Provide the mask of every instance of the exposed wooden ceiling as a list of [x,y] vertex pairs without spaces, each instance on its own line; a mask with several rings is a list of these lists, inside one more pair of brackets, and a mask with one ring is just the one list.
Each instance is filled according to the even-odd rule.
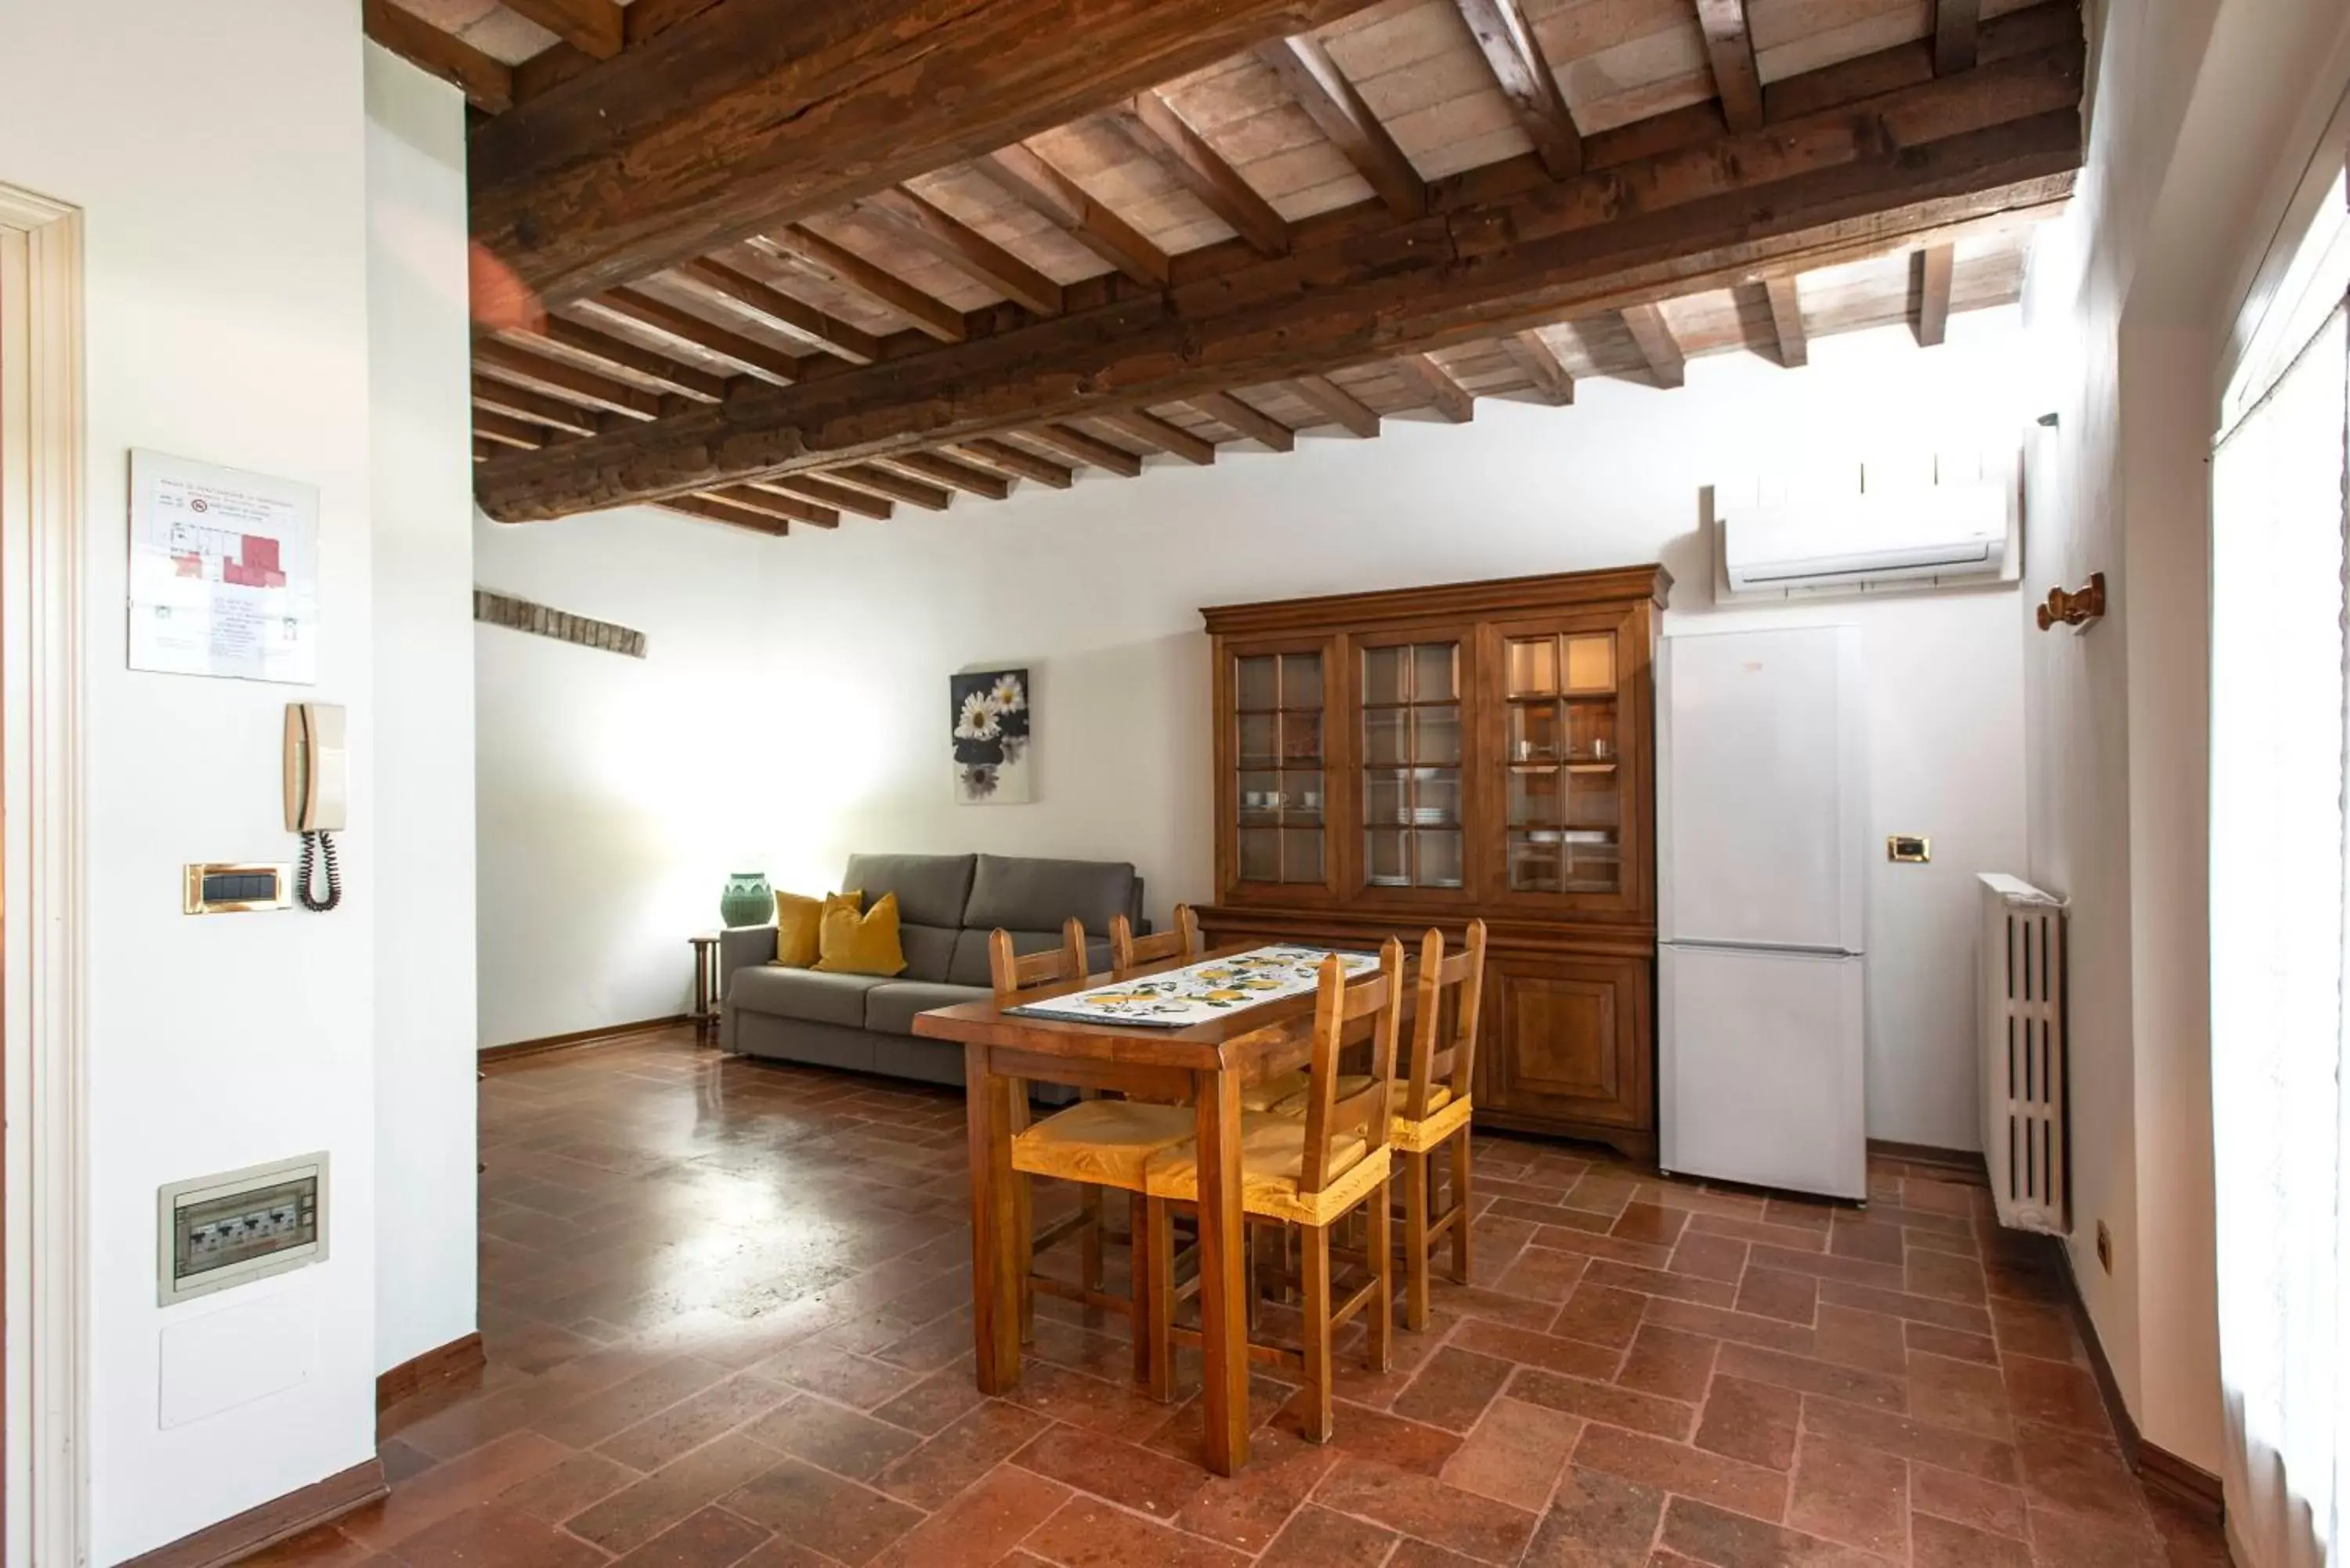
[[2014,298],[2027,230],[2065,197],[2079,161],[2083,48],[2077,0],[993,0],[952,6],[903,0],[366,0],[370,36],[462,84],[476,107],[471,153],[474,234],[491,273],[543,300],[546,313],[476,340],[477,492],[491,516],[526,522],[639,500],[770,532],[1003,493],[1016,482],[1066,486],[1077,467],[1131,475],[1149,452],[1201,463],[1242,440],[1286,451],[1300,428],[1369,434],[1406,410],[1466,421],[1480,396],[1571,402],[1575,379],[1603,375],[1677,386],[1689,358],[1742,349],[1800,364],[1805,338],[1902,319],[1931,344],[1950,313]]

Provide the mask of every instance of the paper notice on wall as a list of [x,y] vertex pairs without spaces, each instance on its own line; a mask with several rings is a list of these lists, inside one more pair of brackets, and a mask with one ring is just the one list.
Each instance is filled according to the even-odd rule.
[[305,684],[316,682],[318,492],[306,483],[136,450],[131,455],[129,658],[134,670]]

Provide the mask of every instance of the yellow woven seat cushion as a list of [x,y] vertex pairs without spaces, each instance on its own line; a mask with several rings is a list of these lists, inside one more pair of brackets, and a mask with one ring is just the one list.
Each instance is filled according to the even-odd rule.
[[[1244,1113],[1243,1123],[1242,1177],[1243,1210],[1249,1214],[1317,1226],[1328,1225],[1356,1205],[1386,1178],[1392,1163],[1387,1147],[1370,1152],[1359,1134],[1334,1139],[1328,1173],[1322,1191],[1309,1195],[1299,1190],[1305,1154],[1305,1124],[1300,1120],[1270,1113]],[[1199,1194],[1197,1144],[1188,1139],[1150,1158],[1144,1189],[1151,1197],[1196,1201]]]
[[[1449,1085],[1432,1084],[1429,1090],[1430,1115],[1416,1122],[1398,1113],[1390,1116],[1390,1142],[1406,1152],[1422,1153],[1437,1147],[1469,1119],[1472,1103],[1468,1096],[1455,1101]],[[1276,1114],[1302,1119],[1308,1109],[1308,1096],[1302,1092],[1284,1098],[1272,1107]],[[1346,1075],[1336,1081],[1335,1097],[1340,1100],[1362,1092],[1371,1084],[1367,1075]],[[1402,1105],[1407,1086],[1399,1080],[1392,1090],[1392,1105]]]
[[1264,1111],[1275,1109],[1283,1101],[1300,1095],[1308,1087],[1310,1080],[1306,1072],[1297,1071],[1278,1075],[1259,1084],[1243,1087],[1240,1098],[1243,1110]]
[[1161,1106],[1129,1100],[1098,1099],[1080,1102],[1032,1125],[1012,1140],[1012,1164],[1018,1171],[1135,1191],[1144,1190],[1145,1168],[1153,1155],[1191,1138],[1195,1127],[1195,1112],[1190,1107]]

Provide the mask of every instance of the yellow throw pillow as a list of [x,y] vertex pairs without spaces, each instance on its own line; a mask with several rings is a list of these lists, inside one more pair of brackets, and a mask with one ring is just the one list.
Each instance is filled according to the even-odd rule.
[[850,891],[830,895],[821,899],[778,891],[775,895],[777,937],[775,964],[799,969],[814,966],[819,957],[823,913],[837,905],[854,912],[862,907],[861,892]]
[[907,967],[900,943],[899,910],[894,893],[886,895],[860,917],[853,905],[827,906],[820,929],[820,956],[814,967],[820,971],[894,977]]

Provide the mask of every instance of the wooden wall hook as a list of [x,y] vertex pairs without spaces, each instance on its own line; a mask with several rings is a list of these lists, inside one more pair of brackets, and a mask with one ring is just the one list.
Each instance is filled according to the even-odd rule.
[[2051,589],[2045,604],[2037,608],[2036,617],[2038,628],[2045,632],[2060,622],[2079,631],[2101,618],[2106,609],[2106,581],[2103,572],[2093,573],[2088,583],[2079,591],[2068,591],[2060,587]]

